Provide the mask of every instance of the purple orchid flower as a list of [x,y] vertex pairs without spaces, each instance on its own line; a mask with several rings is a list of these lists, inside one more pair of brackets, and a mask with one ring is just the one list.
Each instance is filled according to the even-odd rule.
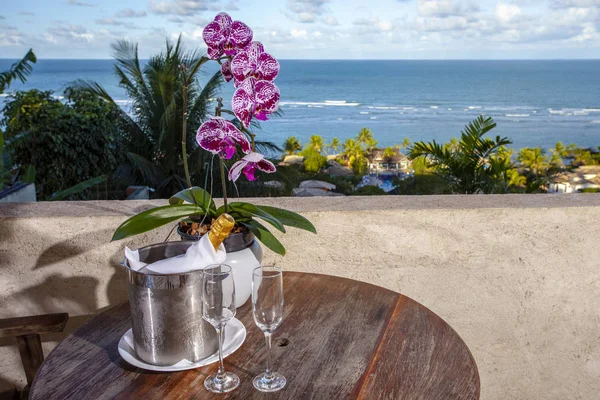
[[204,123],[199,129],[197,133],[196,139],[199,145],[204,149],[220,156],[224,159],[228,159],[232,158],[236,150],[236,144],[239,145],[243,152],[247,154],[251,151],[251,146],[246,136],[242,133],[230,122],[220,117],[213,117]]
[[203,31],[203,38],[208,47],[208,54],[211,59],[216,59],[220,57],[224,54],[228,56],[234,56],[240,50],[245,48],[252,40],[253,32],[247,25],[240,21],[232,21],[231,17],[226,13],[220,13],[215,17],[214,21],[208,24]]
[[222,63],[221,67],[221,71],[222,75],[226,82],[230,82],[234,77],[232,73],[231,67],[231,63],[228,59]]
[[254,152],[251,152],[235,163],[229,171],[229,180],[235,182],[239,178],[242,172],[250,182],[256,179],[255,175],[256,169],[266,173],[272,173],[276,171],[275,165],[270,161],[266,160],[262,154]]
[[277,76],[279,72],[280,66],[277,60],[269,54],[264,52],[263,44],[257,41],[253,41],[245,50],[238,53],[233,59],[231,63],[231,71],[235,79],[235,85],[236,87],[248,77],[254,77],[258,80],[262,80],[273,81]]
[[248,127],[253,116],[260,120],[267,121],[268,115],[277,111],[280,98],[280,91],[272,82],[264,80],[258,80],[252,76],[243,81],[234,94],[232,101],[232,105],[233,111],[244,127]]

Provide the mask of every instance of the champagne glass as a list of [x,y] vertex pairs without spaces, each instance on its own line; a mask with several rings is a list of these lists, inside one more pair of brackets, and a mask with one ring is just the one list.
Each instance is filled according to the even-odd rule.
[[206,389],[214,393],[225,393],[233,390],[238,387],[240,382],[239,378],[236,374],[224,371],[223,356],[223,337],[225,325],[234,317],[236,312],[235,301],[235,289],[234,285],[233,272],[230,266],[223,264],[209,266],[203,270],[202,290],[202,305],[203,319],[213,325],[217,332],[219,345],[219,365],[218,372],[207,377],[204,382]]
[[266,371],[254,378],[253,384],[256,389],[263,392],[273,392],[282,389],[286,383],[286,378],[282,375],[272,371],[271,348],[271,337],[274,330],[281,324],[283,317],[283,308],[284,304],[283,291],[282,269],[274,266],[263,266],[254,269],[253,274],[252,296],[253,314],[254,320],[257,326],[264,332],[267,350],[267,364]]

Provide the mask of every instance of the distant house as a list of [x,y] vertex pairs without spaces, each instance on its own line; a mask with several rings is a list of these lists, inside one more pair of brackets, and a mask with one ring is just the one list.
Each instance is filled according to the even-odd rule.
[[552,182],[548,186],[549,193],[574,193],[581,192],[585,189],[600,189],[600,166],[582,166],[572,171],[563,173],[556,175],[552,178]]
[[301,197],[311,197],[334,196],[343,196],[343,194],[334,192],[332,191],[336,189],[336,185],[327,182],[315,180],[308,180],[300,183],[298,188],[293,189],[294,196]]
[[384,149],[377,148],[368,152],[367,156],[370,172],[405,170],[410,168],[411,164],[410,160],[396,148],[394,150],[396,154],[392,157],[383,157]]

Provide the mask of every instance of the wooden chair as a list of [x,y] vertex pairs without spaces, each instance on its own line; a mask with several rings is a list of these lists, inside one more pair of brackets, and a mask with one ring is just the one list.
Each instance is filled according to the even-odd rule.
[[[42,348],[40,335],[63,331],[69,317],[68,313],[58,313],[56,314],[49,314],[14,318],[0,319],[0,338],[5,337],[15,337],[17,342],[28,385],[24,390],[25,395],[33,381],[36,374],[44,359]],[[18,398],[17,394],[14,395]]]

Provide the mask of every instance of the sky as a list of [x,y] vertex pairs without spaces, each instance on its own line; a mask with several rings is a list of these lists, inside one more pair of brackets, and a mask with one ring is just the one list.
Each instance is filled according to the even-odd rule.
[[235,20],[245,21],[253,30],[255,39],[263,42],[267,51],[282,59],[589,59],[600,58],[600,0],[369,0],[62,0],[2,0],[0,11],[0,58],[20,58],[31,46],[39,58],[111,59],[110,43],[122,38],[139,43],[140,56],[144,58],[157,53],[164,47],[165,40],[175,40],[181,33],[188,48],[205,48],[202,38],[202,29],[218,12],[225,11]]

